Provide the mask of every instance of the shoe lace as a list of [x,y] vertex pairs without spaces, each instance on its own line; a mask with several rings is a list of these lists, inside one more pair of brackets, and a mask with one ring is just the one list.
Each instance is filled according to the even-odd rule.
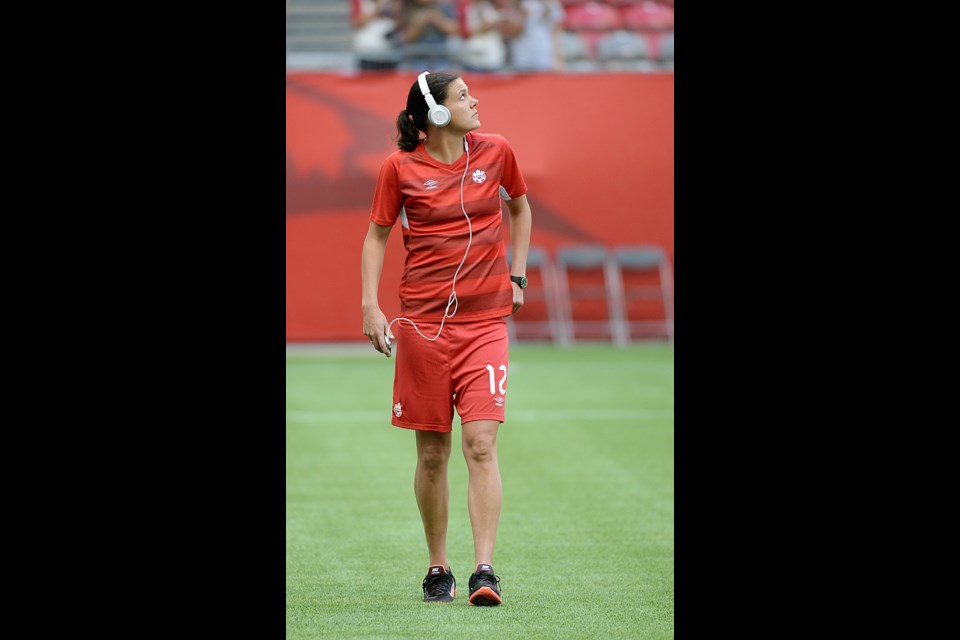
[[500,578],[492,573],[484,572],[477,572],[472,575],[470,580],[470,584],[473,585],[486,581],[499,585]]
[[423,587],[428,596],[439,596],[449,593],[450,575],[439,575],[437,576],[430,576],[424,579],[423,583]]

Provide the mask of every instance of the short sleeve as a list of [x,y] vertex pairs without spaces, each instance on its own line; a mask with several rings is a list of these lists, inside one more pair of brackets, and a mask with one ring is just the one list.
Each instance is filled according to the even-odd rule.
[[372,205],[370,219],[377,224],[384,226],[392,226],[398,218],[402,206],[396,159],[392,156],[381,165]]
[[501,138],[501,144],[503,168],[501,179],[501,187],[509,197],[506,199],[512,199],[523,195],[528,191],[518,163],[512,148],[505,138]]

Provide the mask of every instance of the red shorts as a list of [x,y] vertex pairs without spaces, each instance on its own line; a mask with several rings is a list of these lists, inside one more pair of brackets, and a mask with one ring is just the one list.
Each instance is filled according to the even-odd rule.
[[[408,321],[397,322],[392,329],[394,337],[395,369],[392,425],[408,429],[445,432],[451,432],[455,408],[462,423],[477,420],[496,420],[503,423],[508,363],[508,337],[506,321],[501,318],[463,323],[446,323],[435,342],[422,338]],[[436,336],[440,325],[434,322],[416,322],[420,332],[429,338]]]

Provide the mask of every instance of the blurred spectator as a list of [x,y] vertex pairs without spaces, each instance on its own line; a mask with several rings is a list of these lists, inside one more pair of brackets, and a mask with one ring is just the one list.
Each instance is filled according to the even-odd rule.
[[396,21],[400,6],[398,0],[352,0],[353,5],[352,16],[354,29],[353,48],[361,70],[380,70],[397,68],[400,53],[391,35],[396,30]]
[[455,7],[452,0],[401,0],[402,6],[398,15],[396,37],[402,53],[402,66],[407,69],[419,71],[426,70],[437,71],[455,68],[461,42],[460,29]]
[[560,0],[501,0],[502,10],[507,14],[510,21],[523,23],[517,34],[508,39],[509,67],[516,71],[526,72],[561,71],[565,68],[561,37],[565,15],[564,8]]
[[502,30],[507,22],[496,6],[494,0],[465,0],[464,13],[465,38],[461,52],[461,62],[465,69],[472,71],[495,71],[503,69],[506,63],[507,50]]

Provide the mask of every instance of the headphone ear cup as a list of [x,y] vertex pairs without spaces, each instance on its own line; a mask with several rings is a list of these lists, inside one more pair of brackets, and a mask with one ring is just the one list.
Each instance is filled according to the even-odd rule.
[[446,126],[451,121],[451,113],[444,105],[437,105],[430,109],[428,115],[429,118],[432,123],[439,128]]

